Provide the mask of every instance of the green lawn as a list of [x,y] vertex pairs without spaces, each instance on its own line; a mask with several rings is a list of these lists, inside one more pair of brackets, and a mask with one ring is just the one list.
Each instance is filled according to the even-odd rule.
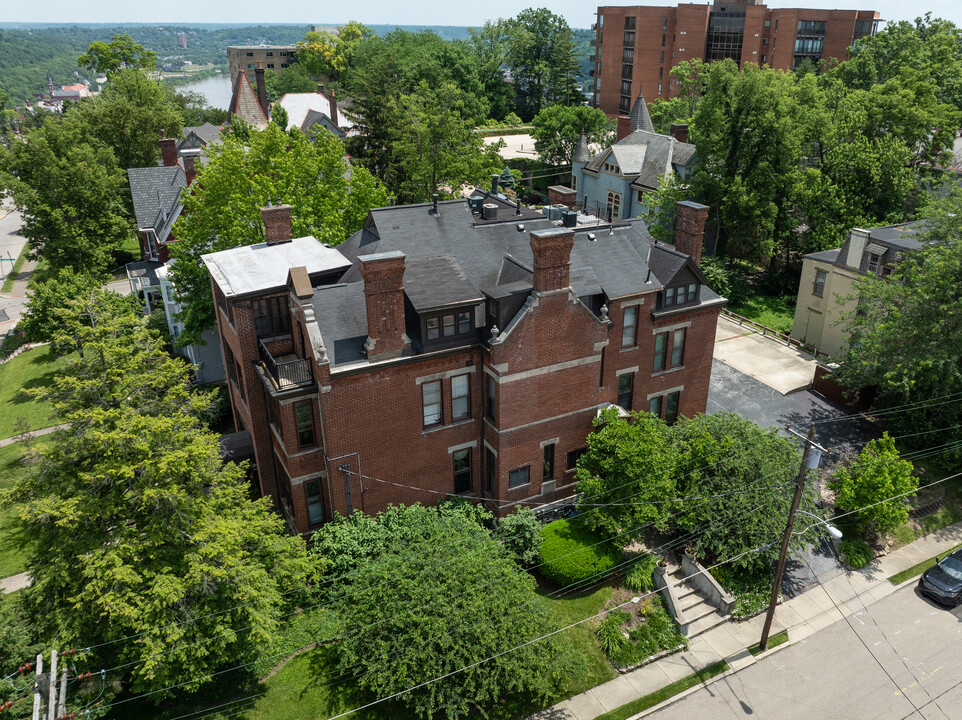
[[737,304],[731,304],[727,307],[731,312],[741,315],[772,329],[785,334],[790,334],[794,317],[796,296],[783,296],[777,297],[761,295],[753,295]]
[[50,352],[49,346],[44,346],[28,351],[0,366],[0,440],[17,434],[16,425],[18,418],[23,417],[29,424],[30,429],[35,430],[51,426],[54,422],[52,418],[52,409],[47,403],[35,401],[21,394],[20,389],[43,387],[49,386],[57,375],[68,363],[68,358],[55,358]]
[[596,720],[625,720],[630,717],[654,706],[688,689],[705,682],[729,669],[728,664],[723,661],[709,666],[689,676],[670,684],[659,690],[599,716]]
[[[323,645],[294,657],[272,676],[234,695],[215,700],[208,693],[195,704],[180,704],[158,710],[151,705],[134,702],[116,707],[108,716],[112,720],[131,720],[135,719],[168,720],[204,710],[206,720],[299,720],[306,718],[321,720],[362,705],[374,699],[359,691],[355,685],[337,671],[337,648],[331,645]],[[616,674],[602,652],[595,638],[592,623],[586,623],[564,632],[561,643],[572,652],[572,663],[565,688],[552,702],[557,702],[614,678]],[[561,626],[599,613],[612,594],[612,588],[604,587],[584,596],[568,599],[543,598],[554,610]],[[384,703],[350,716],[363,720],[408,720],[411,714],[399,704]],[[491,713],[492,720],[520,720],[542,708],[529,704],[513,702],[503,704]]]
[[889,580],[892,585],[897,586],[909,579],[920,575],[935,564],[942,557],[961,548],[962,545],[958,545],[935,557],[928,559],[890,577]]

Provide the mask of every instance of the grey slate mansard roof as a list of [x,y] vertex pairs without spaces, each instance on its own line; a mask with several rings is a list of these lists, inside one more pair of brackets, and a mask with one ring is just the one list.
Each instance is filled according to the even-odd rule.
[[[354,364],[368,365],[362,349],[368,333],[364,291],[357,257],[381,252],[400,251],[406,255],[405,294],[416,309],[432,310],[457,303],[482,302],[482,291],[502,294],[497,291],[531,285],[532,272],[531,231],[555,229],[555,224],[526,210],[519,220],[512,206],[487,196],[486,202],[498,202],[500,216],[508,220],[483,222],[473,216],[465,200],[439,202],[437,216],[429,204],[372,209],[367,226],[336,248],[354,264],[337,285],[316,287],[314,294],[315,318],[333,368],[341,369]],[[687,263],[687,257],[667,246],[655,246],[642,222],[625,222],[611,229],[595,226],[575,229],[575,240],[571,255],[570,283],[579,298],[604,293],[610,299],[658,291]],[[702,297],[703,302],[718,298],[705,286]],[[520,233],[518,223],[525,225]]]
[[335,273],[348,269],[351,265],[339,252],[323,245],[310,235],[270,246],[265,242],[203,255],[202,259],[214,280],[227,298],[232,298],[279,289],[286,287],[289,272],[292,267],[306,267],[308,274]]
[[[518,232],[513,206],[499,202],[501,216],[511,218],[503,222],[476,223],[465,199],[439,202],[439,214],[434,216],[431,204],[423,204],[372,209],[367,226],[337,248],[356,265],[343,278],[344,282],[357,282],[361,279],[357,264],[357,256],[395,250],[405,253],[408,264],[412,259],[446,255],[453,255],[468,281],[478,290],[498,285],[504,257],[509,254],[513,260],[526,268],[532,268],[531,231],[553,229],[557,226],[543,216],[522,218],[523,232]],[[610,299],[662,289],[662,284],[654,272],[647,284],[648,265],[647,260],[653,242],[641,221],[616,225],[609,236],[607,229],[594,226],[575,229],[575,241],[570,260],[572,271],[591,267],[597,280]],[[588,234],[596,235],[597,241],[588,241]],[[405,286],[411,285],[406,274]],[[496,202],[490,196],[486,202]]]
[[166,240],[171,227],[181,208],[180,195],[182,189],[186,187],[186,177],[179,166],[157,166],[145,168],[132,168],[127,170],[136,220],[139,228],[154,228],[159,240]]

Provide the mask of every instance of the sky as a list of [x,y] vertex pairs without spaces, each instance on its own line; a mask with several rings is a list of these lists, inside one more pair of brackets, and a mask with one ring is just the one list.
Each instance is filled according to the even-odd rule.
[[[34,0],[30,2],[8,2],[1,19],[5,22],[93,23],[118,23],[146,22],[170,24],[183,23],[246,23],[336,24],[354,20],[369,24],[477,26],[490,19],[513,16],[526,7],[547,7],[553,12],[564,16],[572,28],[587,28],[593,23],[597,6],[583,0],[555,0],[549,3],[511,4],[456,2],[449,0],[416,0],[410,4],[393,0],[354,0],[349,3],[319,3],[314,0],[285,0],[281,2],[266,0],[205,0],[199,3],[132,2],[128,0],[97,0],[80,4],[73,0]],[[770,8],[789,7],[812,8],[875,9],[886,20],[911,20],[929,11],[962,27],[962,2],[958,0],[925,0],[918,4],[904,0],[856,0],[771,0],[767,4]],[[647,2],[616,3],[612,5],[676,5],[678,0],[647,0]]]

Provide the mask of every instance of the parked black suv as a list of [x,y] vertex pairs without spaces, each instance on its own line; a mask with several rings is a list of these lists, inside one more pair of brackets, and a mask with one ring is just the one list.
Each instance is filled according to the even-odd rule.
[[962,548],[942,559],[935,565],[924,572],[919,581],[919,587],[922,592],[940,604],[954,606],[962,603]]

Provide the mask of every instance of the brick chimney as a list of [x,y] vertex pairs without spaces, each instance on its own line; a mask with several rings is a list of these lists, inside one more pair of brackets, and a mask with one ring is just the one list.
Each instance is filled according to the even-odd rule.
[[264,225],[267,245],[274,245],[288,242],[292,239],[291,224],[291,206],[282,203],[282,205],[262,207],[260,209],[262,221]]
[[700,266],[705,227],[709,211],[709,207],[690,201],[681,201],[676,204],[675,249],[691,257],[695,264]]
[[170,167],[177,165],[176,139],[166,137],[166,132],[162,130],[161,133],[160,146],[162,157],[163,166]]
[[186,149],[181,152],[181,157],[183,164],[187,184],[190,185],[194,180],[196,173],[196,162],[201,152],[199,149]]
[[574,233],[571,229],[559,228],[549,230],[537,231],[530,233],[530,243],[533,255],[533,288],[535,292],[551,292],[569,287],[570,253],[574,243]]
[[365,346],[370,361],[385,359],[402,355],[410,346],[411,342],[405,332],[404,295],[402,282],[405,268],[405,255],[398,250],[374,254],[359,256],[360,270],[363,280],[368,330],[368,336]]
[[257,61],[255,69],[256,86],[258,101],[266,117],[269,113],[269,105],[267,97],[266,88],[265,71],[260,61]]
[[619,141],[628,135],[631,131],[630,129],[631,121],[629,116],[620,116],[617,118],[616,141]]
[[330,108],[330,118],[335,127],[339,127],[338,116],[338,111],[336,95],[334,88],[332,87],[328,97]]
[[676,141],[686,143],[688,142],[689,124],[672,123],[670,127],[670,135],[675,138]]

